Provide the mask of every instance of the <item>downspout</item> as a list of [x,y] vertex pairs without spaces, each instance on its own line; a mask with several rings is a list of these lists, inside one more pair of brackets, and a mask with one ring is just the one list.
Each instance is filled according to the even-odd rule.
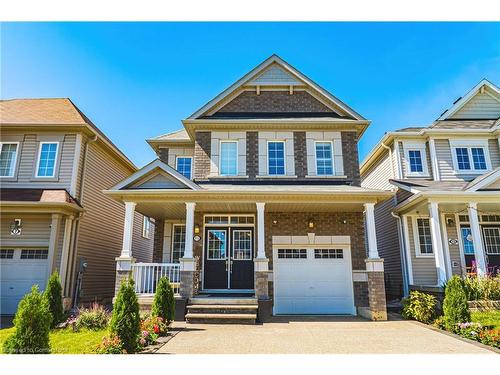
[[406,257],[405,240],[402,220],[400,216],[391,211],[391,215],[398,220],[398,235],[400,243],[400,256],[402,269],[403,283],[403,293],[405,297],[409,295],[409,288],[408,271],[407,262],[409,261]]

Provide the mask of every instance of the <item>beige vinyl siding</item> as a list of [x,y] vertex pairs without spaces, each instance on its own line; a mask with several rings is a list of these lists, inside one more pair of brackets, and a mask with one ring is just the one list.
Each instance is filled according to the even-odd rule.
[[499,143],[497,139],[489,139],[488,142],[488,149],[490,157],[491,164],[493,169],[500,167],[500,152]]
[[[461,259],[460,250],[459,244],[452,240],[458,240],[459,235],[455,223],[455,219],[454,214],[445,214],[445,226],[448,243],[443,244],[448,247],[448,249],[451,265],[452,275],[461,275],[463,267]],[[451,220],[451,224],[448,225],[448,220]]]
[[[131,174],[133,172],[121,164],[113,157],[108,154],[98,142],[91,142],[88,147],[85,159],[84,183],[82,199],[82,205],[86,211],[80,222],[77,249],[77,258],[83,257],[87,260],[88,266],[83,279],[83,289],[82,301],[102,300],[110,301],[114,294],[115,273],[116,265],[115,258],[119,256],[121,252],[123,236],[124,210],[124,204],[115,201],[104,194],[103,190],[108,189]],[[138,212],[134,218],[133,255],[139,262],[150,262],[152,258],[152,249],[153,241],[141,238],[142,226],[142,216]]]
[[[416,176],[414,176],[408,175],[409,170],[409,166],[406,160],[405,155],[404,145],[403,142],[399,142],[399,154],[402,172],[403,172],[403,178],[411,178]],[[422,161],[426,163],[429,177],[427,178],[432,178],[432,165],[430,157],[429,147],[428,142],[425,142],[425,153],[426,161]],[[423,178],[420,176],[416,177],[419,178]]]
[[486,92],[482,93],[478,93],[467,103],[459,110],[450,117],[450,119],[496,119],[500,117],[500,101],[492,97],[491,95],[495,95],[489,88],[485,87]]
[[401,258],[399,240],[397,219],[392,216],[391,213],[395,205],[395,196],[392,197],[380,203],[375,206],[375,220],[377,232],[377,245],[380,257],[384,259],[385,285],[388,300],[402,297],[403,293],[403,282],[401,262]]
[[[44,188],[44,187],[69,189],[71,182],[73,164],[76,140],[76,134],[69,134],[63,135],[55,133],[19,134],[9,133],[9,137],[21,137],[18,152],[19,161],[15,180],[10,181],[6,180],[1,182],[6,186],[20,188]],[[59,142],[58,157],[58,163],[57,173],[54,179],[46,180],[41,180],[34,177],[36,168],[40,141],[47,142],[52,141]],[[4,135],[2,135],[2,140],[4,139]]]
[[[8,214],[2,214],[1,220],[0,237],[1,241],[0,246],[5,248],[11,246],[38,247],[49,247],[51,215],[36,215],[18,214],[14,215]],[[10,234],[10,226],[12,221],[19,217],[22,221],[22,230],[21,235],[17,235],[15,236]]]
[[81,199],[82,179],[83,175],[84,163],[86,152],[86,148],[88,144],[89,140],[84,136],[82,136],[82,142],[79,160],[78,161],[79,165],[78,165],[76,181],[76,195],[77,199]]
[[420,285],[433,286],[437,284],[437,274],[435,265],[435,261],[434,257],[416,257],[416,251],[414,237],[413,226],[413,222],[415,219],[415,217],[408,217],[408,240],[410,253],[410,257],[412,266],[413,278],[413,285]]
[[395,178],[392,167],[389,153],[386,149],[382,154],[374,163],[361,177],[361,186],[367,188],[389,190],[395,188],[391,183],[390,185],[389,179]]
[[485,189],[493,190],[497,190],[500,189],[500,179],[496,181],[486,187]]

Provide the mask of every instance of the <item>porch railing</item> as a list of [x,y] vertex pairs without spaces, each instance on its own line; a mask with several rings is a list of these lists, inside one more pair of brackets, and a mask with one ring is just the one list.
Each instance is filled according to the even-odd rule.
[[168,277],[174,291],[174,294],[178,294],[180,286],[180,263],[134,263],[132,266],[132,276],[135,282],[135,292],[138,294],[154,294],[156,291],[156,287],[161,277]]

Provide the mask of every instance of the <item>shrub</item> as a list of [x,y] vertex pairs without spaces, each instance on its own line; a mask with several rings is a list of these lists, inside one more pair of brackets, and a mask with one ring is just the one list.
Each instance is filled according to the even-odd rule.
[[403,307],[402,314],[405,319],[414,319],[421,322],[426,323],[430,323],[435,316],[436,308],[436,298],[432,295],[424,293],[417,291],[411,291],[409,296],[403,300]]
[[102,341],[96,348],[96,353],[101,354],[120,354],[124,353],[124,351],[123,346],[121,341],[117,336],[113,335],[109,336],[107,336],[103,337]]
[[481,277],[473,276],[468,276],[463,280],[463,284],[467,299],[468,301],[477,300],[500,300],[500,275],[495,276],[490,275]]
[[83,308],[79,309],[78,315],[76,319],[75,324],[77,329],[86,328],[92,330],[97,330],[102,329],[107,327],[110,317],[109,312],[101,305],[97,303],[93,303],[89,308]]
[[113,312],[110,324],[110,331],[119,338],[125,350],[129,353],[133,353],[137,350],[140,333],[140,325],[139,304],[134,289],[134,281],[130,279],[127,281],[122,282],[113,307]]
[[62,301],[62,287],[60,281],[59,275],[55,271],[50,277],[47,284],[47,287],[44,293],[44,297],[47,301],[52,317],[51,328],[55,327],[64,320],[64,313]]
[[167,277],[161,277],[158,283],[151,311],[151,315],[161,317],[168,325],[174,319],[175,313],[175,302],[173,289]]
[[32,354],[41,353],[50,353],[49,335],[52,318],[47,301],[38,290],[38,286],[34,285],[29,293],[23,297],[19,304],[14,320],[15,332],[12,336],[8,338],[4,344],[3,349],[5,353],[28,353]]
[[457,276],[453,276],[448,282],[445,292],[445,296],[443,304],[444,324],[447,330],[454,331],[456,330],[456,325],[459,323],[470,322],[470,313],[468,309],[467,298],[464,289],[462,280]]

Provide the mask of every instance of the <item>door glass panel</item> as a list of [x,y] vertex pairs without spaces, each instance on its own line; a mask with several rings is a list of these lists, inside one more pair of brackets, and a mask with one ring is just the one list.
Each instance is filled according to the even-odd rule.
[[213,260],[226,259],[226,251],[227,247],[226,236],[226,230],[208,230],[208,259]]
[[464,225],[461,229],[462,240],[464,249],[464,254],[474,254],[474,250],[472,236],[470,227]]
[[500,228],[498,227],[484,227],[483,230],[485,243],[486,253],[489,254],[500,254]]
[[233,259],[238,260],[252,260],[252,238],[251,231],[247,230],[233,230]]

